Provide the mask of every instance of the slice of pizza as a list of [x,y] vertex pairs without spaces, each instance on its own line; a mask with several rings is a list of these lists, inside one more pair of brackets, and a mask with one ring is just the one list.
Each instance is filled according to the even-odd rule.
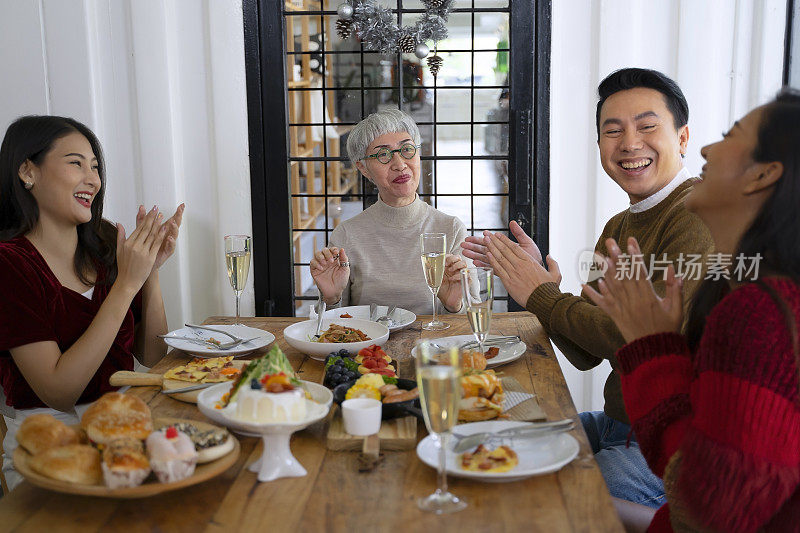
[[506,472],[514,468],[518,464],[519,460],[517,454],[509,446],[500,446],[493,450],[490,450],[481,443],[473,453],[467,452],[461,455],[461,466],[463,470],[490,473]]
[[199,383],[210,383],[232,381],[240,373],[240,369],[233,365],[233,356],[227,356],[223,357],[213,358],[207,359],[195,358],[186,364],[175,367],[169,370],[164,374],[164,378]]

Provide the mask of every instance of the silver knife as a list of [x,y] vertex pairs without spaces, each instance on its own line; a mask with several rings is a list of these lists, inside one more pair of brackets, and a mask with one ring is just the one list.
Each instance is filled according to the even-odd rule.
[[512,428],[497,432],[485,432],[468,435],[461,435],[453,434],[457,439],[453,449],[457,453],[461,453],[472,449],[483,443],[494,440],[536,437],[549,434],[565,432],[574,428],[574,420],[570,419],[566,419],[553,422],[536,423]]
[[161,393],[164,394],[172,394],[186,392],[208,388],[219,383],[213,382],[215,383],[207,383],[197,384],[181,388],[169,390],[162,390]]
[[378,307],[376,303],[371,303],[370,306],[369,316],[369,320],[374,321],[376,317],[377,311],[377,307]]

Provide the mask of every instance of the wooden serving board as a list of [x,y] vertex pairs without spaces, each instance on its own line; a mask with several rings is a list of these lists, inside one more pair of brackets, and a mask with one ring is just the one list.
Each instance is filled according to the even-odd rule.
[[[198,384],[199,383],[180,380],[169,379],[165,379],[163,374],[126,371],[118,371],[110,376],[109,383],[113,386],[157,386],[166,391],[182,388]],[[203,389],[199,389],[193,391],[171,394],[170,397],[180,401],[196,404],[198,396]],[[241,369],[249,361],[239,360],[235,360],[231,363],[236,367]]]
[[[378,435],[381,450],[413,450],[417,443],[417,429],[418,421],[416,417],[410,416],[389,420],[383,420]],[[365,437],[353,436],[345,432],[340,407],[334,403],[331,408],[327,437],[327,449],[338,451],[361,451]]]

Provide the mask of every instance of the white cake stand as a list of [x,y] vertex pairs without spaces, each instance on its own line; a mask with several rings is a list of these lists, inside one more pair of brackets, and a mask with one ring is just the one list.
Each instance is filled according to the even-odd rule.
[[314,401],[309,403],[305,419],[299,422],[260,424],[244,422],[231,418],[228,409],[222,410],[215,407],[220,398],[230,390],[232,383],[224,383],[207,388],[198,395],[198,405],[201,412],[214,421],[238,432],[262,437],[263,443],[263,452],[261,458],[248,467],[248,471],[257,472],[259,481],[264,482],[287,477],[301,477],[307,474],[306,470],[291,453],[290,440],[292,434],[324,418],[328,413],[333,398],[331,390],[317,383],[302,381],[303,386],[310,394]]

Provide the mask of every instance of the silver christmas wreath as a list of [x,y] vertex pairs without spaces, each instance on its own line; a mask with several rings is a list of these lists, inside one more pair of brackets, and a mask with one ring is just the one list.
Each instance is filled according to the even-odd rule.
[[421,59],[428,55],[429,50],[425,42],[431,40],[435,43],[446,38],[448,34],[446,24],[455,0],[423,0],[426,10],[413,26],[399,27],[391,10],[375,4],[374,0],[352,0],[339,6],[338,13],[341,20],[351,21],[354,32],[363,43],[366,50],[377,51],[388,54],[401,52],[412,49],[410,45],[413,39],[413,48],[416,55]]

